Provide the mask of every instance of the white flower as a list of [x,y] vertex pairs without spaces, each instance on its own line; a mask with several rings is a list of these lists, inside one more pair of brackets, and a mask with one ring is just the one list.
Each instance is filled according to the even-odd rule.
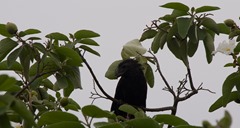
[[235,42],[235,40],[229,40],[229,42],[224,41],[218,45],[217,49],[211,53],[213,54],[211,55],[214,55],[218,52],[228,55],[232,54],[233,52],[234,54],[234,48],[236,47]]
[[123,47],[121,54],[123,58],[125,58],[137,56],[142,55],[146,53],[147,49],[143,47],[138,39],[133,39],[135,40],[132,40],[126,43]]

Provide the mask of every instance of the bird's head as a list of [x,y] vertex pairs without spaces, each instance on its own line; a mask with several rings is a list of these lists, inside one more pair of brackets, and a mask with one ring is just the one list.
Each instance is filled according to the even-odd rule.
[[118,65],[117,71],[116,69],[116,74],[114,74],[118,77],[122,76],[128,73],[128,74],[132,72],[133,71],[141,71],[142,69],[141,63],[140,65],[137,60],[131,59],[127,59],[123,61]]

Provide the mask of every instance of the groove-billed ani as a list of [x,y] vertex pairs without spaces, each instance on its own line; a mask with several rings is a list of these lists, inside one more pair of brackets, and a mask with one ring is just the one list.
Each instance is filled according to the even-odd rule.
[[[146,81],[142,68],[141,64],[138,63],[138,61],[131,59],[127,59],[120,63],[116,71],[116,76],[119,77],[121,76],[116,89],[115,96],[114,98],[128,104],[135,106],[142,107],[146,107],[147,89],[147,85]],[[127,113],[126,113],[118,109],[122,104],[115,102],[113,102],[111,107],[111,111],[114,111],[115,114],[118,115],[122,116],[126,118],[133,118],[132,114],[130,117]]]

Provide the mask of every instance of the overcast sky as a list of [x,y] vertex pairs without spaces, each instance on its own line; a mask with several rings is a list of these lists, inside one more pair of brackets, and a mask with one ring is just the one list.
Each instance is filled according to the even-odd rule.
[[[113,0],[70,0],[66,1],[54,0],[43,0],[39,1],[33,0],[6,0],[1,2],[0,15],[0,23],[14,22],[18,26],[19,30],[24,30],[30,28],[36,28],[42,31],[41,37],[52,32],[60,32],[66,34],[75,32],[81,29],[89,29],[98,33],[102,36],[96,39],[101,46],[94,48],[101,53],[101,57],[97,57],[92,55],[88,55],[87,59],[92,67],[104,89],[111,95],[114,95],[117,80],[109,80],[103,77],[108,67],[112,62],[121,58],[120,54],[122,46],[127,42],[133,39],[140,37],[146,25],[150,25],[151,21],[170,12],[170,10],[158,7],[170,1],[171,0],[123,0],[119,1]],[[210,120],[214,125],[216,120],[222,118],[225,109],[220,109],[212,113],[208,113],[209,106],[221,95],[221,87],[223,82],[227,75],[234,71],[230,68],[223,68],[224,64],[232,61],[231,57],[220,54],[215,55],[213,62],[209,65],[205,58],[205,52],[201,44],[194,58],[189,59],[195,86],[200,85],[203,81],[203,87],[207,88],[217,93],[215,95],[205,91],[202,91],[185,102],[179,104],[177,115],[183,118],[193,125],[200,125],[203,120]],[[222,22],[226,19],[231,18],[239,23],[238,18],[239,17],[238,10],[240,2],[236,0],[235,1],[213,0],[181,0],[181,2],[190,6],[199,7],[205,5],[219,6],[221,10],[212,12],[214,15],[213,19],[217,22]],[[164,74],[171,84],[177,86],[179,80],[183,79],[186,73],[184,65],[171,54],[165,46],[165,50],[159,52],[158,57]],[[148,94],[147,105],[149,108],[154,107],[162,107],[172,105],[172,97],[168,92],[162,91],[163,83],[158,74],[155,75],[156,83],[154,88],[149,88]],[[84,66],[81,71],[83,90],[76,90],[73,95],[74,99],[82,106],[86,105],[91,103],[90,95],[93,85],[92,78]],[[239,105],[231,103],[227,107],[233,117],[233,128],[240,125]],[[109,110],[111,102],[105,99],[101,99],[94,102],[94,104],[104,109]],[[216,46],[224,40],[227,40],[227,36],[219,35],[215,41]],[[148,50],[151,40],[142,42]],[[151,116],[163,112],[147,113]]]

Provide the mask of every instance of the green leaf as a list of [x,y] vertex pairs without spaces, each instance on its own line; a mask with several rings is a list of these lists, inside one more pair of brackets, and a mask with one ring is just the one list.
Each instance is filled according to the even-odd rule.
[[53,32],[55,33],[51,33],[45,36],[47,38],[53,39],[56,40],[69,41],[68,37],[67,36],[63,34],[58,32]]
[[[56,72],[60,69],[55,63],[53,59],[49,57],[46,57],[40,64],[37,62],[32,65],[29,71],[29,74],[31,77],[36,75],[38,73],[43,73],[46,74],[42,76],[42,78],[46,78],[51,75],[55,73]],[[41,72],[38,72],[39,71]]]
[[218,10],[221,8],[214,6],[202,6],[200,7],[195,10],[196,14],[199,13],[211,11]]
[[9,34],[9,33],[6,29],[6,25],[4,24],[0,24],[0,35],[7,37],[13,37],[13,35]]
[[68,79],[67,80],[68,86],[67,87],[63,89],[63,94],[65,97],[69,97],[74,90],[74,86],[72,82]]
[[138,110],[132,106],[127,104],[124,104],[120,106],[119,109],[120,110],[129,114],[134,115],[137,111],[138,113]]
[[10,51],[14,49],[18,44],[18,43],[9,38],[4,38],[6,39],[2,39],[0,42],[0,63],[10,52]]
[[235,85],[239,85],[240,84],[239,80],[240,78],[240,74],[238,73],[233,73],[229,75],[225,80],[222,87],[222,91],[223,105],[224,107],[228,104],[230,95],[232,90]]
[[31,37],[27,38],[27,40],[41,40],[41,38],[37,37]]
[[147,39],[151,39],[151,38],[155,37],[155,36],[157,33],[157,31],[152,29],[147,29],[149,30],[144,31],[140,39],[140,41],[143,41]]
[[212,37],[209,33],[206,33],[206,36],[204,40],[203,39],[206,54],[207,62],[210,63],[211,63],[212,59],[212,52],[213,52],[215,48],[214,47],[214,41]]
[[33,43],[32,46],[41,52],[44,53],[47,51],[43,44],[39,43]]
[[82,45],[78,48],[82,48],[82,49],[91,53],[95,55],[100,56],[100,54],[96,51],[89,47],[85,45]]
[[59,47],[55,49],[55,51],[57,54],[62,56],[64,61],[67,60],[67,64],[71,65],[72,66],[79,66],[83,65],[81,63],[83,62],[82,59],[78,53],[72,49],[65,46],[61,46],[63,47]]
[[124,60],[116,60],[118,61],[114,61],[109,67],[105,74],[105,77],[109,79],[117,79],[116,72],[117,69],[119,64]]
[[101,36],[97,33],[90,30],[80,30],[74,33],[74,37],[77,39],[90,38],[98,37]]
[[219,34],[219,28],[217,24],[213,19],[206,17],[204,18],[202,18],[202,25],[207,28],[211,30],[217,34]]
[[161,20],[163,20],[168,22],[172,22],[177,18],[171,15],[167,14],[168,15],[163,15],[165,16],[158,18]]
[[61,74],[58,73],[54,76],[56,76],[56,81],[55,85],[56,85],[61,89],[68,87],[68,82],[66,77]]
[[177,2],[172,2],[159,6],[162,7],[167,8],[174,9],[187,12],[189,11],[189,7],[184,4]]
[[75,66],[66,66],[65,68],[64,66],[64,70],[66,73],[66,78],[73,84],[75,89],[78,88],[82,89],[80,76],[80,72],[79,67]]
[[33,114],[32,115],[31,111],[28,110],[25,104],[26,103],[21,102],[23,101],[15,100],[11,105],[11,109],[20,115],[21,115],[22,118],[27,122],[28,122],[29,125],[34,126],[35,124]]
[[151,50],[155,53],[157,53],[160,47],[162,49],[165,43],[166,43],[167,33],[160,30],[159,31],[154,38],[154,39],[151,46]]
[[96,118],[110,117],[111,116],[110,112],[105,111],[96,106],[92,105],[88,105],[86,106],[85,106],[82,108],[82,112],[84,115]]
[[178,30],[178,32],[182,39],[183,39],[187,36],[189,29],[192,24],[193,20],[193,18],[178,18],[176,22],[177,22]]
[[0,91],[9,91],[7,92],[15,91],[15,92],[21,89],[20,87],[16,85],[17,80],[15,78],[11,77],[10,77],[7,75],[0,75],[0,82],[1,80],[0,87]]
[[187,122],[181,118],[173,115],[165,114],[158,114],[160,115],[156,115],[153,117],[157,122],[166,124],[174,126],[187,125],[188,125],[188,122]]
[[188,56],[191,57],[196,53],[198,46],[199,42],[194,42],[193,40],[189,40],[188,45]]
[[36,124],[40,127],[44,125],[48,125],[55,124],[61,122],[67,121],[76,122],[78,123],[79,122],[77,117],[74,115],[70,113],[59,111],[48,111],[50,112],[43,113],[40,117],[38,121],[38,124]]
[[160,127],[157,121],[154,120],[150,118],[136,118],[138,119],[133,119],[125,122],[130,126],[131,126],[135,128],[159,128]]
[[22,67],[20,63],[16,62],[13,63],[11,67],[8,66],[7,61],[8,60],[0,62],[0,70],[7,70],[20,71],[18,72],[22,71]]
[[221,23],[217,24],[217,25],[219,29],[219,33],[227,34],[227,36],[230,32],[230,28],[227,26],[225,25],[227,24],[222,23]]
[[124,126],[123,126],[118,122],[111,123],[107,122],[96,122],[98,123],[94,123],[94,127],[97,128],[124,128]]
[[195,126],[187,125],[181,125],[183,126],[178,126],[174,128],[204,128],[200,126]]
[[20,47],[16,49],[11,53],[9,55],[7,58],[7,62],[9,68],[10,67],[14,64],[15,61],[16,63],[16,60],[19,56],[23,48],[24,47]]
[[232,123],[232,118],[229,112],[227,111],[225,111],[224,116],[218,123],[218,127],[219,126],[223,128],[230,128],[230,127]]
[[147,66],[145,76],[148,84],[152,89],[154,85],[154,76],[153,71],[150,65],[148,63]]
[[6,113],[5,114],[1,114],[0,117],[1,122],[0,123],[0,128],[12,128],[11,124],[10,123],[9,119]]
[[48,125],[45,127],[43,128],[84,128],[84,127],[80,122],[72,121],[64,121],[56,123],[49,125]]
[[178,45],[180,45],[175,38],[172,39],[167,41],[167,45],[169,49],[173,54],[175,57],[181,60],[181,54],[179,48],[180,50],[180,46]]
[[28,35],[41,33],[41,31],[37,29],[28,29],[24,31],[21,31],[19,34],[20,38],[21,37]]
[[23,74],[26,79],[29,80],[29,70],[31,58],[33,54],[32,50],[28,44],[23,46],[21,47],[23,47],[20,54],[19,53],[20,62],[23,68]]
[[0,115],[2,115],[8,111],[9,111],[10,106],[14,100],[14,97],[12,95],[5,93],[7,94],[1,95],[0,96]]
[[225,67],[235,67],[237,65],[234,63],[228,63],[223,66]]
[[175,18],[182,16],[188,15],[188,13],[184,11],[178,10],[173,10],[172,14],[170,15]]
[[95,41],[93,39],[85,38],[86,39],[82,39],[76,42],[89,45],[98,46],[100,45]]

